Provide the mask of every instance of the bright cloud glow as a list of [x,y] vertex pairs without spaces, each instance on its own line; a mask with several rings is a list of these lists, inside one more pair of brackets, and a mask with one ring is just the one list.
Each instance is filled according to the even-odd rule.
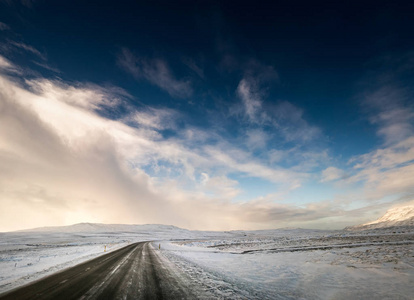
[[[286,225],[293,220],[308,221],[323,214],[305,214],[309,210],[286,204],[280,205],[270,201],[260,202],[238,203],[232,201],[242,190],[237,181],[229,178],[229,174],[242,174],[297,188],[307,175],[281,168],[271,168],[249,157],[250,155],[227,144],[189,148],[185,140],[175,138],[165,139],[157,130],[173,126],[175,115],[174,111],[149,108],[145,111],[132,111],[129,117],[118,120],[110,120],[99,115],[98,111],[103,107],[118,105],[126,93],[119,90],[107,89],[89,84],[74,86],[58,81],[52,81],[41,78],[26,80],[25,88],[12,77],[1,75],[0,80],[1,91],[0,146],[1,174],[0,178],[1,227],[6,230],[32,226],[73,223],[85,218],[89,221],[135,223],[165,223],[194,228],[226,229],[243,227],[254,228],[268,227],[271,223]],[[127,125],[129,119],[135,121],[137,127]],[[195,187],[189,190],[185,186],[191,181]],[[7,68],[17,68],[9,64],[3,64]],[[149,168],[153,176],[144,172]]]

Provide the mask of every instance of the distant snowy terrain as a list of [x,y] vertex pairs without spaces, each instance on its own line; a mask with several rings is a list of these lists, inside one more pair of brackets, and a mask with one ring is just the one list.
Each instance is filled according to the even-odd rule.
[[[165,225],[114,225],[83,223],[70,226],[41,228],[16,232],[0,233],[0,293],[119,248],[133,242],[153,240],[154,248],[161,246],[160,253],[167,264],[182,271],[190,286],[201,286],[204,291],[218,299],[411,299],[414,292],[414,226],[378,228],[366,230],[326,231],[302,229],[286,229],[251,231],[233,231],[227,232],[193,231]],[[388,221],[393,217],[388,213]]]
[[392,208],[387,211],[385,215],[374,221],[359,225],[346,228],[349,230],[365,230],[381,228],[400,227],[410,227],[414,226],[414,204],[405,206]]

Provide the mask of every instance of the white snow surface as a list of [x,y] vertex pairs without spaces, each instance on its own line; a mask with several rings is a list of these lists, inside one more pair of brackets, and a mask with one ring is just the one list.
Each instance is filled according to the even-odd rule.
[[372,224],[384,222],[388,222],[403,221],[414,217],[414,205],[409,205],[411,206],[398,207],[389,209],[384,216],[373,222],[368,223],[368,224]]
[[83,223],[61,228],[44,228],[28,231],[0,233],[0,293],[19,286],[103,254],[105,245],[109,252],[133,242],[153,240],[154,249],[160,247],[159,254],[172,267],[186,279],[189,285],[200,289],[199,295],[210,295],[209,299],[411,299],[414,294],[414,227],[392,228],[358,231],[330,231],[295,229],[220,232],[192,231],[166,225],[112,225]]
[[222,239],[204,239],[195,241],[162,242],[160,252],[195,281],[218,299],[413,299],[414,291],[414,230],[399,233],[371,231],[354,233],[343,231],[315,231],[303,230],[281,231],[265,232],[245,232],[242,236]]
[[156,240],[187,239],[225,237],[232,233],[200,231],[192,231],[168,225],[132,225],[81,223],[69,226],[39,228],[12,232],[0,233],[0,293],[14,288],[91,259],[122,247],[134,242]]
[[350,230],[364,230],[380,228],[399,227],[410,226],[414,226],[414,204],[410,204],[405,206],[395,207],[388,210],[383,216],[378,219],[374,221],[359,225],[353,226],[346,229]]

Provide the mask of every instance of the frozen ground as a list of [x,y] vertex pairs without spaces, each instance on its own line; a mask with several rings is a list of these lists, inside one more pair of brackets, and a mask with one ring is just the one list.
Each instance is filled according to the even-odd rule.
[[61,270],[75,265],[127,245],[130,243],[158,239],[162,240],[200,238],[223,236],[229,236],[229,233],[206,232],[190,231],[172,226],[158,225],[113,225],[84,223],[70,226],[50,228],[41,228],[27,231],[0,233],[0,293],[33,281]]
[[414,232],[407,228],[399,232],[390,230],[365,232],[348,232],[342,231],[330,232],[301,230],[245,232],[241,237],[221,239],[206,239],[195,241],[161,242],[161,253],[178,267],[200,283],[206,290],[216,294],[217,298],[246,299],[413,299],[414,291]]
[[121,247],[126,245],[130,242],[136,240],[136,237],[128,235],[112,236],[105,236],[98,234],[86,234],[82,235],[62,234],[32,234],[30,237],[26,234],[0,234],[0,293],[10,289],[40,278],[60,270],[104,254],[105,246],[107,252]]
[[63,228],[58,234],[56,229],[44,229],[28,232],[0,233],[0,293],[100,255],[104,254],[104,247],[111,251],[133,242],[151,240],[158,240],[152,244],[157,248],[161,245],[160,253],[167,263],[181,270],[190,285],[201,287],[205,293],[219,299],[411,299],[414,294],[414,227],[406,227],[360,231],[326,231],[293,229],[283,230],[214,232],[190,231],[171,226],[155,225],[138,226],[128,225],[80,224]]

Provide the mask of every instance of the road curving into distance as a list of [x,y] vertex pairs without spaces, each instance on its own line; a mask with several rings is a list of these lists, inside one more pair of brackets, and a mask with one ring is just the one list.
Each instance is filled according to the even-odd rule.
[[150,242],[142,242],[129,245],[125,247],[41,279],[35,282],[0,295],[0,300],[12,299],[16,300],[33,299],[125,299],[192,299],[197,298],[188,288],[182,279],[159,258],[156,250],[152,247]]

